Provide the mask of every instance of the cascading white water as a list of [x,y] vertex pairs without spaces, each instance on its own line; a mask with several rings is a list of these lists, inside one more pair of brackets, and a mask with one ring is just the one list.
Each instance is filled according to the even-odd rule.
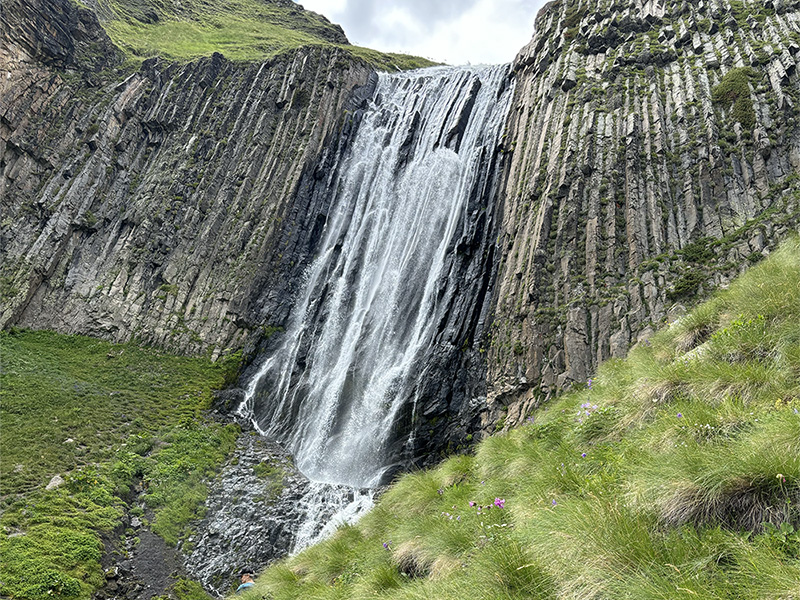
[[239,413],[250,415],[261,432],[286,444],[301,471],[313,481],[367,488],[378,485],[392,458],[389,451],[395,421],[404,403],[415,402],[415,382],[424,370],[418,358],[432,342],[441,311],[450,261],[467,221],[466,210],[482,167],[499,143],[511,96],[507,67],[444,67],[380,76],[374,99],[366,110],[332,192],[334,196],[317,257],[309,268],[280,348],[265,361],[250,384]]

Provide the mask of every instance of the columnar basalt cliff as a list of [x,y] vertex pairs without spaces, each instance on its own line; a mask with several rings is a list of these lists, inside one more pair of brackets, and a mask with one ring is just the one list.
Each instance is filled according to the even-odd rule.
[[800,2],[723,0],[690,2],[551,1],[537,16],[535,37],[516,57],[517,90],[505,146],[513,155],[504,195],[504,223],[500,240],[502,260],[489,358],[490,409],[484,421],[490,426],[505,414],[507,424],[519,422],[533,406],[566,385],[585,382],[601,360],[624,355],[630,345],[646,338],[652,327],[682,309],[679,304],[722,285],[776,244],[799,221],[797,180],[800,173],[800,130],[796,119],[800,94],[796,65],[800,55]]
[[[599,363],[647,340],[649,332],[754,263],[800,224],[800,74],[800,0],[634,0],[555,0],[536,18],[536,34],[508,69],[497,67],[492,86],[463,70],[444,74],[429,88],[430,73],[399,76],[391,85],[347,49],[343,33],[322,17],[305,15],[301,30],[320,39],[265,60],[236,63],[219,54],[180,63],[153,57],[133,65],[111,41],[94,12],[68,0],[1,0],[0,23],[0,328],[15,326],[81,333],[117,341],[137,340],[184,354],[252,349],[239,388],[221,393],[221,412],[243,414],[273,435],[301,443],[308,431],[325,433],[307,455],[336,459],[319,471],[324,482],[342,483],[339,457],[378,456],[381,463],[343,480],[353,485],[381,485],[400,471],[427,465],[489,432],[521,422],[535,406],[560,390],[585,383]],[[226,589],[225,570],[237,556],[258,566],[289,550],[302,518],[297,503],[312,488],[284,455],[248,434],[218,480],[196,531],[199,548],[184,544],[187,571],[212,590]],[[390,259],[405,263],[401,278],[420,285],[431,308],[409,317],[420,301],[390,279],[367,281],[364,305],[372,305],[378,291],[400,292],[377,319],[353,299],[367,253],[362,239],[346,246],[352,214],[344,216],[337,237],[323,238],[348,185],[372,202],[385,190],[384,207],[366,206],[366,222],[380,212],[398,228],[388,234],[376,228],[375,238],[402,242],[373,252],[382,273]],[[315,335],[351,312],[353,362],[319,360],[320,396],[332,395],[325,373],[341,374],[342,403],[330,403],[322,417],[306,406],[313,353],[325,345]],[[403,204],[395,192],[422,184],[444,189],[431,203],[440,209],[460,186],[464,201],[445,210],[445,224],[424,232],[417,222],[436,223],[425,213],[404,223],[391,212]],[[505,107],[513,89],[510,112],[475,134],[469,179],[447,179],[435,160],[454,163],[473,117],[487,107]],[[161,21],[167,6],[163,3],[86,0],[105,20]],[[384,340],[400,341],[397,356],[414,345],[399,334],[413,328],[424,332],[401,378],[389,379],[395,364],[362,361],[366,354],[393,356]],[[347,428],[332,425],[350,411],[359,385],[373,404],[373,413],[359,412]],[[361,131],[368,157],[391,156],[373,170],[387,174],[369,179],[355,155]],[[335,454],[329,441],[339,434],[345,439],[381,440],[377,451],[360,455],[342,443]],[[436,257],[404,251],[406,234],[444,245]],[[352,256],[353,269],[322,263],[316,274],[309,267],[320,248],[333,257]],[[359,368],[387,378],[384,387],[362,387]],[[269,363],[295,341],[292,359],[272,370]],[[289,0],[258,0],[291,12],[303,10]],[[278,380],[297,383],[287,395],[272,396]],[[346,337],[330,329],[331,358]],[[409,93],[403,102],[392,101],[391,86]],[[430,99],[443,102],[429,117],[423,108]],[[341,303],[326,305],[338,281]],[[257,513],[270,517],[258,527],[247,527]],[[382,425],[375,435],[358,418]]]
[[[304,48],[258,64],[231,63],[219,55],[183,64],[151,59],[128,71],[93,13],[66,0],[26,2],[10,0],[0,8],[0,134],[3,262],[0,266],[1,325],[18,324],[125,340],[135,338],[188,353],[239,347],[287,321],[293,290],[325,222],[330,195],[327,189],[357,118],[344,116],[369,94],[370,68],[335,47]],[[513,63],[518,83],[504,146],[511,158],[500,204],[504,218],[499,240],[500,268],[491,341],[466,336],[464,342],[474,355],[488,347],[489,427],[510,409],[509,424],[518,421],[532,405],[564,386],[584,381],[601,360],[618,356],[683,303],[720,285],[762,255],[797,222],[796,182],[800,163],[800,133],[796,123],[800,16],[797,2],[616,2],[552,1],[538,14],[535,37]],[[480,277],[493,279],[494,258]]]
[[[303,266],[326,215],[325,197],[296,194],[304,175],[310,181],[325,178],[326,152],[336,152],[337,143],[326,144],[349,128],[344,118],[355,89],[368,83],[371,69],[338,48],[306,48],[257,64],[232,64],[219,54],[184,65],[149,58],[135,72],[76,70],[93,51],[98,69],[121,62],[91,13],[64,2],[3,3],[3,48],[0,54],[0,135],[3,260],[1,275],[2,315],[1,323],[84,333],[118,340],[137,339],[187,353],[238,347],[262,326],[284,321],[289,305],[285,295]],[[15,23],[40,23],[78,23],[72,28],[17,27]]]

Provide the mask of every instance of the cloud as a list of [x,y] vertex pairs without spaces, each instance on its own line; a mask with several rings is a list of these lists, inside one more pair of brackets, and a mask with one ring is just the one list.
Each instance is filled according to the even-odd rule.
[[342,25],[352,43],[386,51],[412,53],[451,64],[476,63],[502,63],[511,61],[521,47],[530,40],[536,13],[545,0],[306,0],[302,4],[308,9],[315,11]]

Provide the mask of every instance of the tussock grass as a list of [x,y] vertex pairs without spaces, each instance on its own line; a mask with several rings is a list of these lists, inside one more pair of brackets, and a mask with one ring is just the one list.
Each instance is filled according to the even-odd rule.
[[762,531],[762,524],[800,523],[800,418],[792,412],[784,410],[764,416],[766,423],[750,423],[750,431],[732,437],[727,443],[708,443],[695,439],[681,445],[673,452],[667,453],[661,465],[645,464],[630,480],[638,504],[656,507],[662,518],[671,525],[715,523],[721,523],[735,529]]
[[[678,599],[719,598],[788,600],[800,597],[800,304],[800,241],[792,240],[717,296],[631,351],[627,359],[606,362],[586,388],[564,396],[538,410],[520,428],[486,439],[470,455],[451,458],[438,468],[401,477],[359,524],[267,571],[258,579],[256,593],[265,598],[562,599]],[[310,564],[335,560],[336,568],[317,572]]]

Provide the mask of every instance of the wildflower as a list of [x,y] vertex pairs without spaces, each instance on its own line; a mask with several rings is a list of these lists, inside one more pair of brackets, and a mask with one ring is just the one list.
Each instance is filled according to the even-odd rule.
[[494,501],[493,505],[499,508],[504,508],[505,500],[498,497],[494,499]]
[[390,539],[388,542],[384,542],[383,545],[384,549],[389,550],[392,543],[392,542]]
[[587,382],[587,386],[590,390],[592,386],[592,380],[590,377]]
[[552,501],[552,506],[556,506],[557,504],[557,502],[554,498]]
[[437,491],[439,495],[443,495],[444,491],[442,488],[439,488]]
[[780,473],[779,472],[775,477],[781,481],[781,483],[786,483],[786,479],[784,475]]
[[681,418],[683,417],[682,413],[678,412],[680,413],[677,413],[677,418]]
[[470,507],[474,507],[476,503],[473,501],[469,501],[469,505]]
[[584,458],[588,455],[585,452],[581,454],[581,457]]

